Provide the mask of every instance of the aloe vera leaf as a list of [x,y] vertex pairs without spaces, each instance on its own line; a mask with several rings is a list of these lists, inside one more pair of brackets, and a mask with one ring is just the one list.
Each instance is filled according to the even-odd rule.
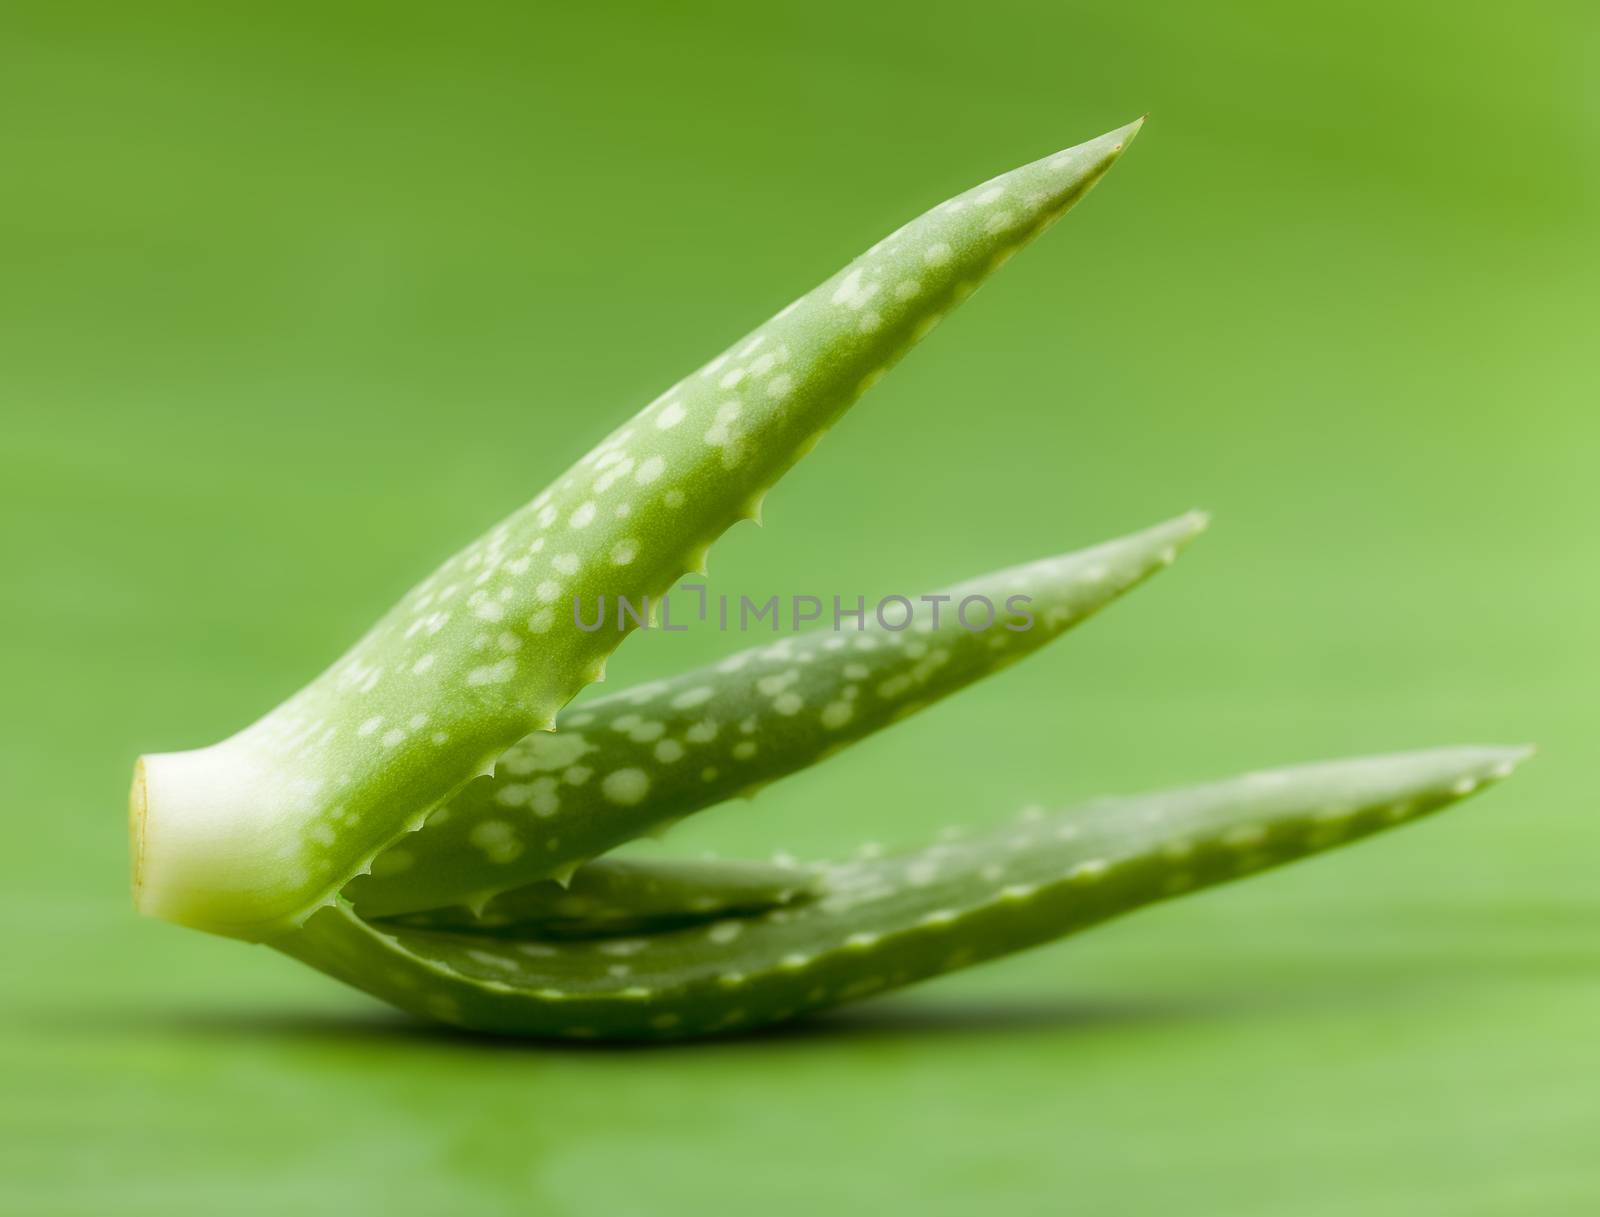
[[1075,810],[1028,819],[992,833],[907,854],[823,868],[817,897],[795,908],[636,938],[564,944],[378,928],[342,904],[321,911],[280,948],[374,995],[428,1018],[490,1032],[585,1039],[681,1037],[752,1028],[876,993],[1059,938],[1145,905],[1277,866],[1421,817],[1503,778],[1529,752],[1525,748],[1463,747],[1319,764],[1260,773],[1193,788],[1091,803]]
[[129,799],[136,903],[146,913],[222,934],[262,939],[297,925],[443,801],[529,732],[552,727],[557,711],[602,670],[625,632],[576,630],[565,612],[575,599],[659,596],[685,571],[702,569],[709,544],[740,518],[756,518],[763,495],[882,373],[1019,247],[1062,215],[1108,170],[1141,124],[1136,123],[993,179],[915,219],[642,409],[539,495],[418,585],[325,673],[256,723],[211,748],[141,757]]
[[[867,629],[792,635],[670,680],[621,691],[562,714],[557,732],[532,734],[501,757],[493,775],[467,785],[419,830],[376,859],[371,874],[354,879],[344,892],[362,916],[379,916],[454,904],[479,907],[496,892],[541,878],[566,876],[579,862],[796,771],[1034,652],[1168,564],[1207,523],[1203,514],[1193,513],[1091,548],[991,573],[918,599],[910,627],[889,629],[868,609]],[[1011,629],[1002,623],[1025,624],[1006,604],[1014,594],[1027,596],[1027,629]],[[958,607],[975,595],[994,606],[993,626],[984,630],[982,603],[971,602],[965,625]],[[884,620],[898,628],[910,613],[896,603]]]
[[499,936],[586,938],[679,928],[732,916],[746,916],[788,905],[813,895],[819,883],[812,874],[793,866],[739,861],[692,861],[601,858],[580,867],[565,886],[548,879],[498,894],[479,911],[460,906],[430,909],[393,918],[393,924],[402,928],[452,931]]

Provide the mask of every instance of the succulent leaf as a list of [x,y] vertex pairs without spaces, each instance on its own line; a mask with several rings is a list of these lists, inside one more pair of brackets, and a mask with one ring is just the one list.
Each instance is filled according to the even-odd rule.
[[1095,802],[1075,810],[1029,817],[996,832],[892,857],[859,860],[819,869],[817,894],[795,906],[637,937],[573,942],[411,930],[365,923],[345,902],[321,911],[279,947],[316,967],[424,1017],[484,1031],[584,1039],[679,1037],[749,1029],[867,996],[1058,938],[1136,908],[1285,863],[1418,818],[1506,776],[1528,750],[1484,747],[1443,749],[1282,769],[1181,790]]
[[455,906],[404,914],[391,920],[398,927],[517,937],[593,938],[679,928],[732,916],[749,916],[814,896],[818,884],[811,873],[792,866],[749,862],[650,860],[604,857],[580,867],[566,885],[546,879],[496,895],[480,910]]
[[1052,223],[1095,184],[1137,131],[1137,123],[991,180],[914,220],[642,409],[537,497],[422,581],[325,673],[256,723],[211,748],[141,758],[130,801],[137,903],[144,912],[211,931],[260,940],[300,925],[385,849],[529,732],[552,727],[558,710],[600,672],[627,630],[582,631],[564,617],[573,600],[659,597],[684,571],[702,569],[706,549],[730,524],[755,514],[765,493],[881,374],[1020,246]]
[[468,784],[417,832],[378,857],[370,874],[351,881],[344,893],[363,916],[381,916],[454,904],[479,907],[499,890],[570,872],[573,866],[684,817],[797,771],[1036,651],[1167,565],[1205,525],[1204,515],[1193,513],[1092,548],[994,572],[888,609],[882,620],[868,609],[862,627],[790,635],[682,676],[605,696],[561,715],[557,732],[532,734],[501,756],[493,774]]

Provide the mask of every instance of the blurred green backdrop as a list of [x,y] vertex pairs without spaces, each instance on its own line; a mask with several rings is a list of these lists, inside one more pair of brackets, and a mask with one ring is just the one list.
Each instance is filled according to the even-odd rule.
[[[0,1020],[0,1211],[19,1214],[808,1213],[1564,1214],[1599,1209],[1599,821],[1595,810],[1596,566],[1597,9],[1588,3],[932,3],[684,4],[10,3],[0,12],[0,537],[8,845],[0,859],[7,941]],[[124,797],[134,754],[212,742],[298,687],[433,563],[531,494],[617,419],[916,211],[993,173],[1149,111],[1153,121],[1102,189],[913,356],[770,498],[766,530],[736,529],[713,556],[718,591],[908,592],[1208,506],[1218,523],[1175,570],[1038,659],[821,768],[682,829],[670,849],[817,853],[1010,814],[1019,804],[1225,774],[1263,764],[1460,741],[1540,742],[1541,759],[1485,800],[1368,846],[1132,918],[1090,936],[776,1036],[658,1051],[580,1051],[472,1042],[423,1030],[279,956],[134,919],[125,892]],[[621,683],[684,666],[736,639],[639,636],[611,667]]]

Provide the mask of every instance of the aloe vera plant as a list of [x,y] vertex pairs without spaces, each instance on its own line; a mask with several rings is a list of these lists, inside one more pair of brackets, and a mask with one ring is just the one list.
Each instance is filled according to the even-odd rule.
[[[1455,749],[1312,766],[1031,817],[1006,830],[935,843],[918,852],[815,865],[649,861],[608,856],[618,846],[803,768],[1032,653],[1172,561],[1206,523],[1197,512],[1091,549],[996,572],[923,598],[907,621],[785,637],[667,681],[625,690],[562,712],[643,616],[584,626],[580,606],[653,604],[687,572],[704,573],[708,546],[738,519],[758,519],[765,493],[895,361],[1013,254],[1076,203],[1112,165],[1139,129],[1138,122],[988,181],[912,221],[639,411],[545,490],[426,578],[325,673],[256,723],[210,748],[140,758],[130,806],[136,904],[145,912],[200,929],[263,942],[423,1016],[490,1031],[576,1037],[680,1036],[768,1024],[1062,936],[1127,910],[1315,852],[1439,808],[1510,772],[1518,749]],[[1019,598],[1027,621],[973,630],[955,607]]]

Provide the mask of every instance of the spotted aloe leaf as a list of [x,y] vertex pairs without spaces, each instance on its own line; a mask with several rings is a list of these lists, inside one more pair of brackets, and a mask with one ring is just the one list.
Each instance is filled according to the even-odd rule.
[[454,906],[421,911],[386,920],[411,929],[450,930],[499,936],[587,938],[672,929],[734,916],[753,915],[815,896],[818,883],[813,875],[792,865],[737,862],[650,861],[624,858],[602,858],[580,867],[565,885],[549,879],[499,893],[478,910]]
[[264,718],[211,748],[141,758],[131,799],[136,901],[145,912],[219,933],[261,940],[290,932],[445,800],[531,731],[552,728],[559,708],[599,675],[625,631],[582,631],[563,616],[572,599],[660,596],[685,570],[701,570],[709,544],[738,519],[757,516],[763,495],[890,366],[1013,252],[1065,212],[1106,172],[1138,129],[1137,123],[991,180],[915,219],[642,409],[533,500],[427,577],[328,670]]
[[677,678],[616,693],[560,716],[557,732],[532,734],[501,756],[493,774],[471,783],[436,812],[420,831],[378,857],[370,875],[354,879],[344,892],[362,915],[384,915],[454,904],[479,907],[498,891],[545,877],[564,877],[579,863],[688,815],[796,771],[1035,651],[1168,564],[1205,525],[1204,516],[1192,514],[1093,548],[1000,571],[886,609],[843,620],[846,628],[791,635]]
[[566,941],[532,935],[494,936],[468,929],[426,930],[364,921],[344,902],[318,912],[282,949],[348,982],[425,1017],[485,1031],[585,1039],[675,1037],[757,1028],[1056,939],[1151,903],[1285,863],[1417,818],[1509,774],[1525,749],[1455,748],[1262,772],[1215,784],[1131,798],[1102,800],[1071,811],[1030,815],[1001,830],[904,854],[819,867],[808,899],[764,911],[661,932]]

